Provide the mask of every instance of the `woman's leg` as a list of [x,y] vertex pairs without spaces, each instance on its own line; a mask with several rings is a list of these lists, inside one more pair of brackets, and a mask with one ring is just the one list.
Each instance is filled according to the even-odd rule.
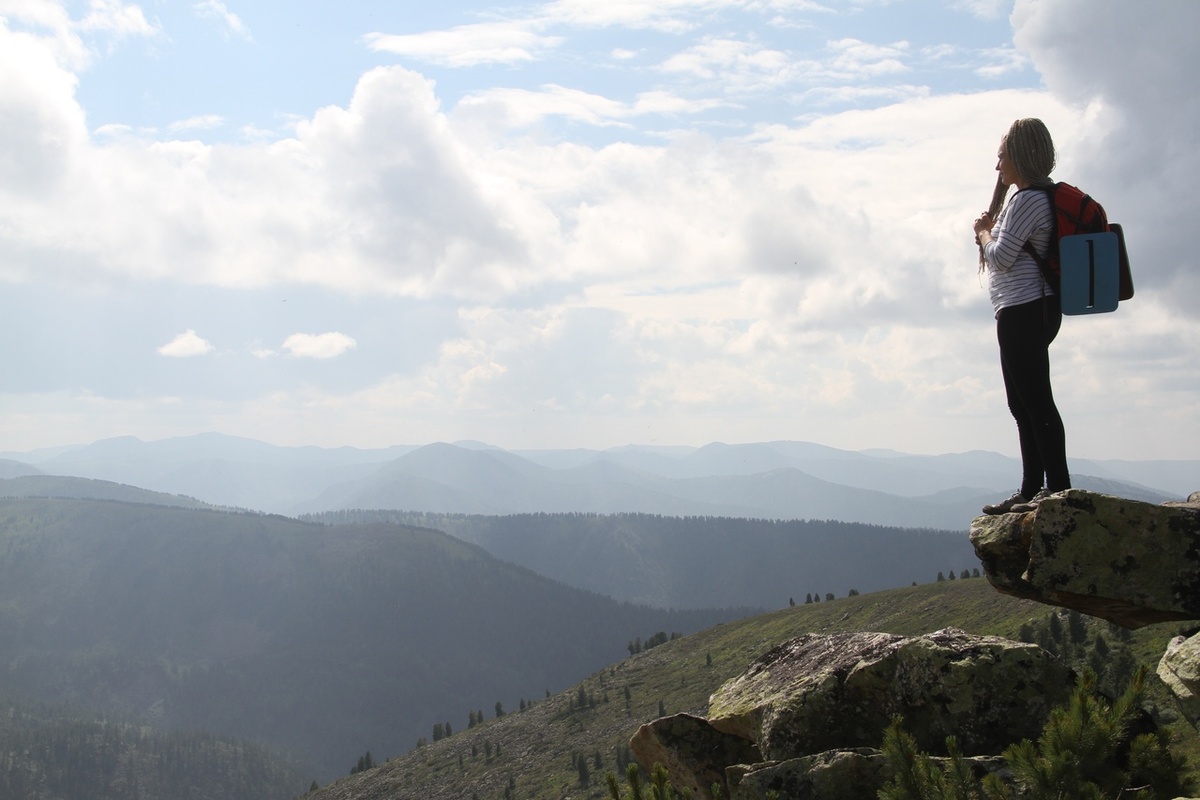
[[1044,474],[1048,491],[1060,491],[1071,487],[1065,452],[1065,429],[1052,395],[1048,347],[1057,334],[1062,321],[1058,299],[1054,297],[1000,310],[997,321],[997,332],[1001,356],[1001,364],[1009,407],[1017,424],[1023,464],[1022,495],[1029,498],[1041,488]]

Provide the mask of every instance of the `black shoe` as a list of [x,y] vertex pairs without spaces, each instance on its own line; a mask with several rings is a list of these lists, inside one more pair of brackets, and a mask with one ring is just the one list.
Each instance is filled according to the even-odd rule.
[[1028,504],[1029,500],[1018,491],[1008,498],[998,503],[992,504],[987,504],[982,507],[983,513],[989,515],[998,515],[1011,512],[1015,506],[1023,504]]

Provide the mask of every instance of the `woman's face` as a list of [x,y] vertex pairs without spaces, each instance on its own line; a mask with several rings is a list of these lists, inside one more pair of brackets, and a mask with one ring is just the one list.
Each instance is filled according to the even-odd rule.
[[1007,153],[1006,140],[1002,139],[998,152],[998,161],[996,169],[1000,174],[1000,178],[1002,183],[1007,186],[1011,186],[1019,183],[1020,177]]

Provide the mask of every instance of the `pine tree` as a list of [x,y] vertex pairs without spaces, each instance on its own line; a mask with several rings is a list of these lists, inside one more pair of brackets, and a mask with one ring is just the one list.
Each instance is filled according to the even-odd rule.
[[578,775],[578,781],[580,786],[587,787],[590,782],[590,773],[586,758],[581,756],[577,760],[576,764]]
[[1122,696],[1111,705],[1097,690],[1095,674],[1084,671],[1068,704],[1053,710],[1036,745],[1028,739],[1007,748],[1003,753],[1017,786],[1005,786],[994,773],[980,783],[973,780],[951,736],[946,740],[950,757],[945,768],[939,770],[929,757],[917,751],[914,739],[903,730],[898,718],[885,734],[883,750],[896,775],[880,792],[880,800],[1014,800],[1019,797],[1037,800],[1099,800],[1126,796],[1128,791],[1148,789],[1147,797],[1170,798],[1189,792],[1191,782],[1183,777],[1185,764],[1168,750],[1165,734],[1133,735],[1131,728],[1145,687],[1146,668],[1138,668]]

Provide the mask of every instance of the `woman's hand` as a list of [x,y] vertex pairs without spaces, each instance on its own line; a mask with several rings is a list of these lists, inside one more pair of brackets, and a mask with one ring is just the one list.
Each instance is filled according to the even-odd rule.
[[979,234],[984,231],[990,231],[994,227],[994,223],[988,213],[984,212],[974,220],[973,228],[976,238],[978,238]]

